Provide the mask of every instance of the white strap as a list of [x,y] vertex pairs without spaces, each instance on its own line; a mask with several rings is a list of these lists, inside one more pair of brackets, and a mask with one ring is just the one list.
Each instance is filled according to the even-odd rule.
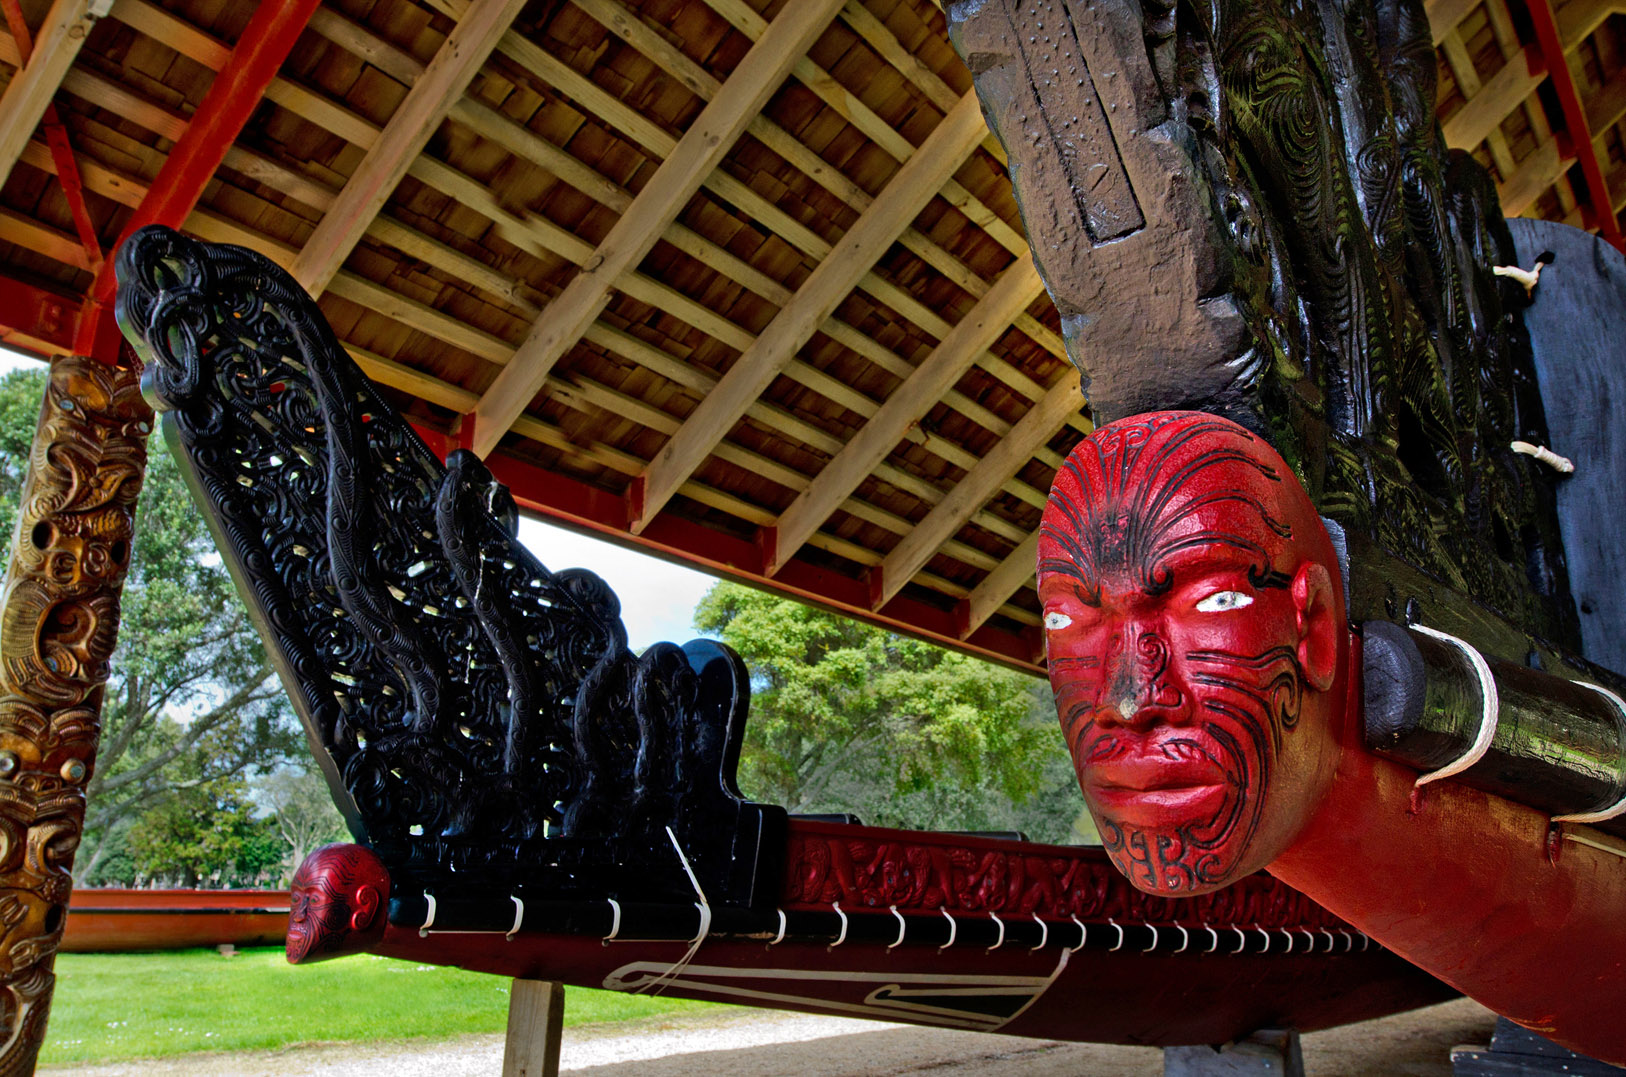
[[[1571,814],[1552,817],[1551,822],[1597,823],[1616,818],[1626,812],[1626,795],[1610,806],[1598,811]],[[1626,724],[1626,703],[1615,693],[1601,686],[1585,682],[1574,682],[1599,693],[1609,700],[1614,707],[1621,721]]]
[[505,938],[509,941],[520,931],[524,916],[524,904],[520,898],[511,894],[511,900],[515,906],[515,919],[510,929],[506,934]]
[[1085,946],[1087,939],[1087,927],[1078,919],[1076,915],[1070,915],[1070,919],[1080,928],[1080,939],[1078,944],[1067,951],[1070,954],[1076,953]]
[[774,939],[770,941],[768,945],[772,946],[782,942],[785,936],[787,928],[787,918],[785,912],[781,909],[776,909],[778,917],[779,927],[778,932]]
[[946,943],[939,947],[940,952],[949,948],[955,943],[957,936],[957,925],[952,915],[950,915],[945,907],[940,906],[940,911],[944,917],[948,920],[950,927],[949,937]]
[[840,919],[840,930],[837,939],[826,948],[831,951],[844,943],[848,932],[849,922],[847,914],[841,908],[838,900],[831,905]]
[[612,922],[610,932],[600,941],[605,945],[617,938],[621,924],[622,914],[620,904],[614,898],[605,898],[612,909]]
[[891,944],[886,947],[890,951],[905,942],[906,924],[905,918],[898,911],[897,906],[894,904],[889,906],[891,913],[897,918],[899,926],[899,931],[896,940]]
[[1482,707],[1481,719],[1475,739],[1466,751],[1454,761],[1436,770],[1420,776],[1413,785],[1415,789],[1429,783],[1456,776],[1479,762],[1492,745],[1499,718],[1499,695],[1488,664],[1478,650],[1464,640],[1420,624],[1412,624],[1411,629],[1455,647],[1466,656],[1479,681]]
[[695,904],[698,914],[697,932],[684,955],[664,972],[639,989],[639,992],[657,992],[661,990],[687,967],[708,935],[712,919],[712,909],[671,826],[666,826],[665,830],[679,858],[682,867],[695,891],[698,900]]
[[1158,930],[1155,925],[1148,924],[1146,925],[1152,934],[1152,938],[1148,947],[1144,948],[1142,952],[1149,953],[1156,949],[1158,942],[1159,935]]
[[1040,942],[1035,946],[1030,948],[1030,951],[1036,951],[1042,949],[1047,944],[1048,938],[1048,924],[1035,913],[1032,913],[1032,918],[1041,928],[1042,933]]
[[426,891],[423,895],[427,904],[427,912],[425,921],[417,931],[420,938],[427,937],[434,922],[436,913],[436,900],[434,896]]
[[[1268,932],[1263,928],[1256,924],[1255,930],[1259,931],[1264,941],[1264,948],[1261,953],[1268,953],[1270,948],[1270,938]],[[1288,943],[1291,944],[1291,939]]]
[[989,910],[989,916],[998,926],[998,935],[996,943],[992,946],[988,948],[986,952],[992,952],[1002,946],[1005,941],[1005,925],[995,912]]
[[1108,923],[1117,930],[1118,936],[1116,944],[1108,950],[1111,952],[1115,952],[1121,948],[1125,940],[1124,930],[1121,926],[1116,924],[1112,918],[1108,918]]
[[1284,952],[1289,954],[1292,953],[1295,943],[1291,931],[1284,927],[1280,929],[1283,933],[1287,941],[1287,946]]
[[1180,947],[1172,953],[1181,953],[1185,951],[1189,944],[1189,932],[1181,924],[1176,924],[1177,929],[1182,933],[1182,942]]
[[1202,927],[1210,933],[1212,941],[1210,948],[1205,953],[1211,954],[1217,951],[1219,941],[1219,937],[1217,931],[1209,925],[1205,923]]
[[1239,945],[1237,949],[1229,953],[1233,954],[1240,954],[1246,949],[1246,937],[1242,928],[1232,925],[1232,930],[1236,931],[1239,941]]

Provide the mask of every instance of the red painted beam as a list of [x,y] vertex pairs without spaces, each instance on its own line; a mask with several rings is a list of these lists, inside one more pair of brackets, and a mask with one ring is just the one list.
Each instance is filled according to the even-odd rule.
[[[495,454],[484,462],[508,489],[522,509],[548,521],[671,561],[781,594],[876,625],[1035,674],[1042,674],[1042,643],[1036,628],[1015,632],[985,624],[967,639],[958,638],[962,621],[953,608],[942,609],[900,593],[878,611],[870,609],[870,588],[866,579],[852,577],[795,557],[771,577],[765,575],[764,548],[752,538],[731,535],[664,512],[640,534],[630,534],[627,499],[513,458]],[[456,438],[414,423],[414,428],[431,449],[443,457],[458,446]]]
[[[175,145],[114,246],[113,254],[136,229],[155,223],[180,228],[255,109],[317,7],[320,0],[267,0],[259,4],[222,70],[216,76],[181,138]],[[120,338],[109,312],[115,288],[114,259],[110,254],[87,296],[74,351],[113,362]]]
[[1552,7],[1547,0],[1526,0],[1539,48],[1545,60],[1549,79],[1559,101],[1574,150],[1583,171],[1594,218],[1593,222],[1607,242],[1626,254],[1626,241],[1623,237],[1582,103],[1565,55]]
[[0,276],[0,341],[10,346],[47,356],[71,351],[79,320],[79,298],[50,290],[6,276]]

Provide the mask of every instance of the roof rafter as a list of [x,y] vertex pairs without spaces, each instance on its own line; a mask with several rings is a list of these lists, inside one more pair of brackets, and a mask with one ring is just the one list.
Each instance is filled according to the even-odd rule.
[[826,466],[776,523],[767,569],[770,574],[785,562],[896,446],[911,425],[935,405],[969,367],[1011,325],[1017,314],[1037,299],[1044,287],[1031,258],[1023,257],[1011,265],[990,290],[901,385],[894,390],[883,406]]
[[961,615],[961,639],[970,636],[1035,576],[1039,533],[1036,529],[981,581],[968,597],[960,602],[957,608]]
[[633,532],[642,530],[821,325],[982,140],[986,129],[975,93],[968,93],[892,177],[883,191],[751,345],[634,483],[631,491]]
[[536,322],[513,359],[488,389],[475,410],[474,452],[487,456],[536,394],[552,367],[581,336],[608,302],[617,280],[644,258],[691,197],[729,151],[752,118],[779,87],[793,63],[833,19],[841,0],[804,0],[785,9],[733,72],[723,90],[708,104],[582,268]]
[[1453,148],[1472,149],[1498,128],[1504,119],[1548,77],[1547,66],[1540,51],[1532,46],[1512,58],[1459,110],[1443,124],[1446,143]]
[[55,0],[37,35],[32,53],[0,97],[0,185],[6,181],[28,142],[44,117],[53,97],[97,21],[111,9],[114,0]]
[[525,0],[475,0],[397,109],[342,190],[332,209],[324,216],[303,247],[292,268],[291,274],[310,294],[319,296],[354,248],[412,164],[524,6]]
[[874,572],[878,575],[871,592],[878,595],[877,608],[885,605],[922,569],[943,544],[955,535],[1005,482],[1027,464],[1037,450],[1066,425],[1067,418],[1084,406],[1085,400],[1077,379],[1068,373],[1016,424],[1006,438],[1000,441],[888,555]]

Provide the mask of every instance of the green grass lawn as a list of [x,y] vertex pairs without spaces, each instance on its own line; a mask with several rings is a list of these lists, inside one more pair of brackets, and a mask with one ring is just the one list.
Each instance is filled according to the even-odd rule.
[[[178,1054],[195,1051],[273,1048],[300,1042],[435,1038],[505,1029],[510,980],[499,976],[361,955],[300,967],[287,965],[280,947],[241,951],[228,959],[209,949],[149,954],[60,954],[56,960],[57,983],[41,1065],[51,1065]],[[632,995],[570,987],[566,989],[565,1025],[733,1009],[719,1004]]]

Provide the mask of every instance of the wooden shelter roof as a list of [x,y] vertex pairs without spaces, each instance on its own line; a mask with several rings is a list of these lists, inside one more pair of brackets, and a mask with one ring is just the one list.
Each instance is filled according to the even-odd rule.
[[[1052,309],[1033,270],[1001,160],[936,7],[920,0],[708,0],[329,0],[318,7],[229,146],[184,137],[222,73],[234,74],[256,5],[208,0],[0,0],[9,30],[0,31],[0,338],[48,353],[85,341],[106,252],[164,191],[183,152],[207,163],[186,230],[267,253],[316,294],[340,339],[437,448],[474,447],[529,511],[1020,666],[1043,663],[1032,575],[1035,530],[1054,469],[1089,425]],[[1439,111],[1447,137],[1493,169],[1508,211],[1562,219],[1620,237],[1614,214],[1626,201],[1626,51],[1619,0],[1574,0],[1552,12],[1542,0],[1436,0],[1428,6],[1440,59]]]

